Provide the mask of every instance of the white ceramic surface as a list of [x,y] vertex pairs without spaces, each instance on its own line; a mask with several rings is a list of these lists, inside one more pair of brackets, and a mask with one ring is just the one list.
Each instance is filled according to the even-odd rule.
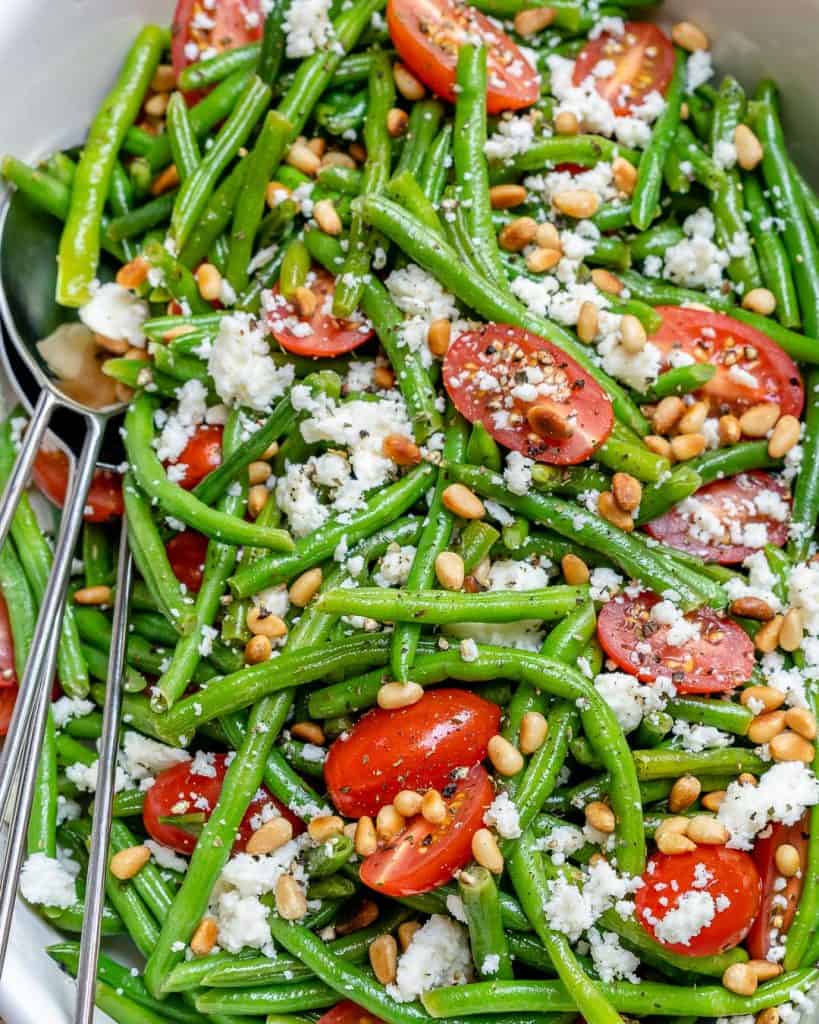
[[[168,23],[174,5],[172,0],[0,0],[0,152],[11,152],[22,158],[39,157],[61,145],[77,143],[115,74],[126,49],[140,25],[149,20]],[[814,183],[819,183],[819,107],[814,98],[818,76],[819,0],[672,0],[661,8],[662,20],[686,17],[703,25],[712,36],[717,64],[721,70],[730,70],[750,86],[763,75],[772,75],[782,87],[786,121],[793,153]],[[72,984],[42,950],[60,937],[24,905],[19,903],[6,967],[0,986],[0,1017],[10,1024],[69,1024],[72,1018]],[[109,1022],[108,1016],[98,1013],[97,1020]]]

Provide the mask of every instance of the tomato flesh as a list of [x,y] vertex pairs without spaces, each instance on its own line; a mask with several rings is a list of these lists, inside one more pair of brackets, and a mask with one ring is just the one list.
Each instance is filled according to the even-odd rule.
[[[176,74],[191,64],[222,51],[242,46],[262,38],[264,22],[261,0],[216,0],[216,4],[203,0],[179,0],[172,21],[172,42],[171,53],[173,66]],[[201,94],[188,94],[188,102],[194,102]]]
[[[758,540],[782,548],[787,541],[791,499],[786,489],[779,480],[761,471],[753,471],[724,480],[717,480],[699,489],[693,496],[697,504],[693,506],[696,519],[692,519],[691,504],[682,503],[644,526],[648,533],[668,546],[693,554],[708,562],[727,564],[739,563],[759,549],[760,544],[753,547],[741,541],[749,539],[747,530],[757,524],[765,527]],[[710,524],[717,519],[724,530],[721,538],[715,537],[711,525],[706,529],[696,523],[705,516]],[[772,517],[771,508],[775,511],[777,518]]]
[[539,76],[517,45],[487,17],[474,8],[457,0],[387,0],[387,23],[391,37],[401,59],[422,82],[437,95],[451,102],[455,102],[456,69],[459,46],[469,40],[482,39],[487,47],[488,78],[487,109],[490,114],[527,107],[536,102],[540,94]]
[[[695,956],[711,956],[735,947],[744,939],[759,909],[761,898],[761,881],[753,860],[747,853],[720,846],[699,846],[695,851],[673,855],[657,853],[650,857],[643,878],[644,884],[635,894],[636,915],[645,930],[667,948],[675,952]],[[670,936],[675,930],[671,922],[662,926],[667,915],[676,911],[683,899],[683,908],[697,894],[705,894],[712,899],[713,918],[696,934],[684,941],[673,941]]]
[[181,583],[185,585],[190,592],[197,593],[201,587],[208,544],[208,537],[194,530],[185,530],[175,535],[166,545],[166,551],[174,574]]
[[273,290],[266,309],[267,327],[285,351],[298,355],[310,357],[338,356],[356,349],[372,337],[374,331],[368,321],[357,322],[335,318],[331,312],[335,286],[335,278],[322,268],[314,268],[308,276],[307,285],[318,298],[318,304],[312,316],[306,317],[301,315],[294,304],[281,295],[277,285]]
[[709,608],[703,607],[687,614],[684,620],[699,628],[696,634],[683,638],[679,645],[668,644],[668,637],[673,625],[663,624],[652,615],[652,609],[661,599],[656,595],[644,593],[635,598],[618,597],[604,605],[598,618],[598,638],[605,652],[621,669],[645,682],[655,682],[659,677],[670,678],[680,693],[711,693],[728,691],[750,679],[754,663],[754,650],[752,641],[738,625]]
[[371,1014],[366,1010],[351,1001],[345,1001],[338,1004],[320,1017],[316,1024],[383,1024],[382,1020]]
[[[791,825],[773,823],[756,841],[752,856],[761,878],[762,893],[760,910],[748,934],[746,943],[750,956],[755,959],[767,959],[772,945],[781,943],[781,936],[787,933],[795,915],[803,887],[808,854],[809,826],[810,815],[806,814],[801,821]],[[784,887],[777,881],[782,877],[776,867],[775,860],[776,849],[783,844],[792,845],[799,854],[801,869],[797,874],[787,879],[783,878]]]
[[[157,776],[155,782],[146,792],[143,810],[143,820],[146,830],[154,840],[182,854],[192,854],[197,842],[196,828],[187,829],[181,824],[165,823],[160,818],[201,813],[207,821],[217,804],[227,770],[225,754],[215,754],[207,770],[210,774],[194,774],[191,762],[184,762],[166,769]],[[263,787],[250,804],[237,831],[237,838],[232,849],[234,853],[242,852],[255,828],[251,822],[267,805],[272,805],[292,824],[294,836],[304,831],[304,824]]]
[[[89,522],[103,523],[122,516],[123,504],[120,475],[113,471],[99,467],[94,472],[85,508],[84,519]],[[53,503],[62,508],[65,501],[70,473],[69,457],[59,449],[50,450],[40,449],[35,458],[32,473],[34,482],[40,491]]]
[[456,689],[438,689],[426,693],[419,701],[409,707],[392,710],[376,708],[365,714],[351,730],[331,745],[325,765],[324,774],[329,794],[339,812],[349,817],[374,815],[403,789],[425,790],[429,788],[442,788],[451,781],[452,767],[472,767],[485,757],[489,740],[499,730],[500,712],[497,706],[467,691]]
[[584,82],[602,61],[612,62],[615,68],[611,74],[593,77],[596,90],[607,101],[617,115],[628,115],[634,107],[640,105],[648,94],[655,91],[665,96],[673,74],[674,64],[673,45],[665,33],[656,25],[645,22],[626,22],[622,37],[606,32],[588,42],[576,59],[573,75],[573,84],[577,86]]
[[471,859],[471,843],[474,833],[482,827],[484,814],[494,799],[494,790],[490,779],[484,768],[477,764],[461,779],[442,790],[447,808],[447,817],[441,825],[433,825],[420,815],[409,820],[404,830],[382,849],[366,858],[362,865],[360,875],[363,882],[377,892],[396,897],[401,897],[426,892],[443,884]]
[[[523,329],[497,324],[488,324],[461,335],[450,345],[445,358],[443,372],[444,385],[455,407],[472,423],[481,422],[498,443],[537,461],[558,465],[576,464],[588,459],[609,435],[614,421],[611,402],[594,379],[572,359],[551,343]],[[546,416],[536,417],[541,409]]]
[[668,358],[673,353],[683,353],[699,363],[706,363],[717,368],[714,377],[697,392],[698,397],[708,400],[715,414],[732,413],[740,416],[749,407],[765,402],[778,403],[782,415],[788,414],[799,417],[804,403],[803,383],[797,365],[776,343],[752,327],[723,314],[687,308],[660,306],[656,310],[663,318],[662,326],[650,339]]
[[181,453],[172,465],[178,468],[174,480],[183,488],[189,490],[195,488],[202,479],[221,464],[222,456],[223,427],[219,425],[200,425],[196,430]]

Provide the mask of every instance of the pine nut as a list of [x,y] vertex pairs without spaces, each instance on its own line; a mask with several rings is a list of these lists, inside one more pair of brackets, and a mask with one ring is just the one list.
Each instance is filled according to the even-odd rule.
[[[732,615],[751,619],[757,621],[766,622],[771,620],[774,616],[773,609],[762,599],[755,597],[741,597],[733,601],[730,606],[730,611]],[[745,695],[749,691],[745,690],[742,695],[743,703]]]
[[775,688],[767,686],[749,686],[742,691],[740,695],[740,701],[742,705],[749,706],[753,702],[761,703],[765,711],[773,711],[781,707],[785,700],[785,693]]
[[756,168],[763,158],[764,154],[763,146],[751,128],[744,124],[738,124],[734,132],[734,142],[737,152],[737,162],[743,170],[750,171]]
[[515,746],[498,733],[491,738],[488,744],[488,756],[497,772],[504,776],[511,776],[522,770],[524,764],[522,756]]
[[278,879],[275,889],[275,902],[277,911],[284,920],[298,920],[304,917],[307,912],[307,901],[304,893],[300,886],[290,874],[284,874]]
[[622,510],[631,513],[639,508],[642,496],[642,486],[636,478],[627,473],[617,471],[612,478],[612,492],[615,500]]
[[529,270],[534,273],[545,273],[553,269],[562,260],[562,253],[556,249],[538,247],[528,253],[525,259],[526,265]]
[[686,461],[699,455],[705,450],[706,444],[705,437],[699,433],[689,433],[676,436],[670,441],[672,456],[679,461]]
[[594,215],[600,207],[599,195],[587,189],[567,189],[552,195],[552,203],[559,212],[575,219],[585,219]]
[[485,508],[480,499],[470,490],[462,484],[456,483],[449,485],[443,492],[442,499],[446,508],[455,515],[465,519],[482,519],[485,515]]
[[250,488],[248,492],[248,511],[252,518],[256,518],[264,507],[267,502],[269,495],[269,491],[265,485],[257,485]]
[[370,944],[368,953],[371,966],[378,981],[383,985],[388,985],[395,981],[397,970],[397,943],[391,934],[384,934],[379,936]]
[[769,289],[760,287],[749,290],[742,298],[742,307],[747,310],[766,316],[770,315],[776,310],[776,297]]
[[157,175],[151,184],[150,191],[152,195],[158,196],[178,186],[180,182],[179,174],[175,164],[171,164]]
[[324,746],[326,742],[326,737],[324,731],[318,723],[310,721],[302,721],[293,724],[290,728],[291,735],[298,739],[316,746]]
[[448,350],[450,342],[451,332],[451,324],[449,320],[444,318],[440,318],[431,322],[428,330],[427,339],[427,344],[429,349],[432,354],[439,357],[443,357]]
[[755,993],[758,983],[757,975],[747,963],[737,963],[730,966],[726,969],[722,977],[722,984],[728,990],[742,996],[749,996]]
[[135,876],[150,860],[151,852],[146,845],[137,845],[120,850],[110,858],[109,866],[111,873],[120,880],[126,880]]
[[421,807],[421,813],[428,822],[435,825],[440,825],[447,819],[447,807],[440,793],[435,789],[428,789],[422,798]]
[[790,414],[786,414],[779,419],[771,435],[768,445],[768,454],[773,458],[781,458],[798,443],[800,435],[800,423],[798,419]]
[[321,167],[321,158],[302,140],[297,140],[291,145],[286,157],[286,163],[310,177],[314,177],[319,171]]
[[702,796],[701,803],[704,808],[715,813],[719,808],[727,794],[725,790],[716,790]]
[[608,805],[600,801],[593,801],[584,807],[584,813],[586,820],[590,826],[603,833],[610,834],[614,832],[616,825],[616,819],[614,813]]
[[347,153],[336,150],[331,150],[323,155],[321,162],[321,170],[331,167],[342,167],[352,169],[356,169],[356,161]]
[[674,832],[666,832],[668,833],[655,834],[655,842],[660,852],[670,855],[676,855],[690,852],[696,849],[696,844],[686,836],[680,833]]
[[273,458],[278,454],[279,448],[278,442],[274,441],[265,451],[262,455],[263,460],[269,460]]
[[674,816],[663,819],[658,826],[655,832],[655,838],[669,834],[685,834],[689,823],[689,818],[681,816]]
[[379,838],[388,842],[402,831],[406,822],[391,803],[380,808],[376,817],[376,832]]
[[519,747],[522,754],[527,755],[532,754],[542,746],[548,736],[548,722],[544,715],[536,711],[526,711],[522,717],[519,732]]
[[187,334],[192,333],[196,329],[190,325],[183,325],[171,329],[163,333],[162,337],[163,341],[171,342]]
[[537,434],[543,437],[564,439],[572,436],[573,428],[566,410],[547,398],[543,398],[529,408],[526,415],[529,426]]
[[176,82],[176,74],[172,65],[168,64],[159,64],[155,72],[150,87],[153,92],[169,92],[174,89]]
[[323,580],[323,573],[321,567],[316,567],[305,572],[294,581],[289,590],[289,599],[292,604],[301,608],[306,607],[319,590]]
[[525,202],[528,194],[526,188],[519,184],[501,184],[491,187],[489,191],[490,204],[493,209],[500,210],[512,208],[517,206]]
[[421,794],[413,790],[403,790],[394,797],[393,805],[398,812],[405,818],[411,818],[421,813],[423,798]]
[[325,139],[317,136],[318,137],[311,138],[307,143],[308,148],[319,157],[323,158],[327,149],[327,143]]
[[683,21],[673,26],[671,35],[674,43],[689,52],[704,50],[709,48],[708,38],[701,28],[691,22]]
[[671,459],[671,446],[667,439],[656,435],[648,435],[643,438],[643,442],[650,451],[663,457]]
[[265,196],[266,205],[270,208],[275,208],[278,204],[291,195],[290,189],[277,181],[270,181],[266,189]]
[[309,288],[304,286],[300,286],[295,289],[292,298],[293,304],[296,306],[299,316],[305,319],[310,319],[315,313],[318,307],[318,296]]
[[695,403],[688,407],[686,411],[677,423],[677,429],[679,433],[684,434],[701,431],[708,414],[709,408],[707,403],[700,401]]
[[784,731],[772,739],[769,745],[772,758],[776,761],[796,761],[809,764],[813,761],[815,754],[814,746],[796,733],[791,731]]
[[739,421],[742,432],[745,436],[753,438],[764,438],[774,426],[779,418],[781,408],[775,403],[761,403],[752,407],[742,414]]
[[282,618],[269,612],[261,606],[254,605],[247,613],[246,624],[252,634],[265,636],[271,639],[277,639],[287,634],[287,626]]
[[423,696],[424,691],[420,684],[413,682],[390,682],[382,685],[378,690],[377,699],[378,706],[387,710],[394,710],[410,706],[418,702]]
[[168,107],[170,96],[168,92],[158,92],[145,101],[143,108],[145,114],[149,117],[160,118],[164,117]]
[[506,251],[519,252],[532,242],[538,229],[536,221],[530,217],[519,217],[505,225],[501,230],[498,236],[499,245]]
[[783,843],[778,846],[775,853],[775,862],[777,869],[781,875],[787,878],[795,876],[801,869],[801,860],[798,850],[791,844]]
[[636,167],[627,160],[621,157],[616,157],[612,164],[613,178],[615,185],[621,194],[630,196],[633,192],[637,182],[638,173]]
[[668,800],[669,808],[675,814],[685,810],[693,804],[699,797],[702,789],[700,781],[695,776],[687,775],[677,779],[672,787]]
[[425,89],[422,83],[401,63],[396,63],[393,69],[393,73],[396,87],[400,94],[406,99],[413,102],[421,100],[425,94]]
[[787,710],[785,714],[785,722],[787,727],[805,739],[811,741],[815,739],[817,734],[817,725],[815,717],[807,708],[795,707]]
[[248,467],[248,480],[251,485],[255,485],[263,483],[270,477],[272,471],[270,466],[266,461],[259,460],[250,463]]
[[247,643],[245,647],[244,657],[247,664],[257,664],[269,660],[272,652],[272,647],[268,638],[262,635],[254,635]]
[[373,371],[373,381],[378,388],[384,390],[391,390],[395,385],[396,378],[394,373],[390,367],[385,365],[377,365]]
[[753,970],[760,982],[766,981],[778,976],[782,973],[784,969],[781,964],[775,963],[762,959],[752,959],[747,962],[747,966]]
[[462,557],[455,552],[443,551],[438,554],[435,560],[435,572],[437,580],[444,589],[452,591],[459,591],[463,586],[465,575],[465,569]]
[[757,650],[763,653],[770,653],[774,651],[778,645],[779,635],[783,620],[783,615],[775,615],[771,620],[767,622],[759,629],[754,638],[754,644]]
[[628,352],[634,354],[640,352],[644,349],[647,339],[646,331],[639,319],[631,314],[627,314],[622,317],[620,328],[621,342],[624,349]]
[[580,131],[580,123],[576,115],[570,111],[561,111],[555,115],[554,124],[555,133],[562,136],[572,136],[577,135]]
[[209,302],[215,301],[220,298],[222,286],[222,276],[218,269],[213,265],[209,263],[202,263],[195,272],[195,276],[200,294],[203,299]]
[[348,151],[350,155],[357,163],[361,164],[365,162],[367,158],[367,152],[365,147],[359,142],[351,142],[348,147]]
[[496,840],[491,831],[486,828],[480,828],[473,835],[471,845],[473,857],[477,863],[494,874],[502,874],[504,865],[504,859]]
[[368,856],[377,850],[377,837],[375,827],[372,818],[368,816],[362,816],[356,824],[354,842],[356,853],[360,856]]
[[542,248],[553,249],[562,252],[562,244],[559,232],[556,226],[552,223],[547,221],[538,225],[534,240],[535,244]]
[[343,227],[342,222],[331,200],[329,199],[321,199],[313,206],[313,216],[321,231],[331,236],[336,236],[342,233]]
[[697,844],[712,845],[723,845],[728,841],[729,833],[725,826],[709,815],[695,815],[689,822],[686,835]]
[[785,613],[783,620],[779,636],[779,645],[784,650],[790,652],[798,650],[802,643],[803,637],[803,625],[801,615],[799,609],[792,608]]
[[323,815],[313,818],[308,825],[308,833],[313,840],[319,843],[323,843],[333,838],[342,834],[344,823],[342,819],[336,815]]
[[81,588],[74,592],[74,602],[80,605],[87,606],[96,606],[107,605],[111,603],[113,593],[111,587],[104,585],[97,585],[89,587]]
[[518,11],[514,19],[514,28],[519,35],[527,37],[538,33],[553,23],[556,13],[554,9],[547,6]]
[[377,921],[379,916],[379,907],[373,900],[365,899],[361,903],[356,911],[350,916],[340,920],[335,924],[336,931],[339,936],[347,935],[368,927]]
[[409,115],[403,109],[394,107],[388,111],[386,123],[388,134],[394,138],[398,138],[404,135],[407,129],[409,120]]
[[749,726],[747,733],[748,739],[755,744],[765,744],[785,729],[785,711],[779,710],[761,714],[753,719]]
[[421,460],[421,451],[417,444],[410,438],[398,433],[394,433],[386,436],[383,442],[382,449],[383,455],[394,462],[399,466],[409,466],[418,465]]
[[623,510],[616,501],[611,491],[605,491],[600,493],[598,500],[598,510],[602,517],[610,523],[625,532],[632,532],[634,528],[634,522],[631,514]]
[[565,582],[570,585],[582,585],[588,583],[590,576],[590,570],[584,561],[579,557],[571,553],[567,553],[561,560],[561,568]]
[[757,786],[757,778],[752,773],[744,772],[738,776],[738,782],[743,785]]
[[592,343],[595,339],[597,335],[599,326],[599,314],[597,306],[591,301],[587,300],[582,303],[580,308],[576,327],[578,336],[581,341],[587,344]]
[[758,1014],[755,1020],[755,1024],[780,1024],[780,1020],[781,1020],[778,1008],[774,1007],[769,1007]]
[[652,420],[652,424],[656,433],[661,435],[668,434],[675,426],[685,411],[684,402],[677,396],[665,396],[657,405]]
[[149,262],[142,257],[136,257],[121,267],[116,274],[116,283],[126,288],[133,289],[137,288],[144,283],[147,278],[150,267]]
[[211,917],[204,917],[198,926],[190,942],[190,948],[195,957],[200,957],[208,955],[216,944],[218,936],[218,926],[216,920]]
[[291,824],[285,817],[278,817],[270,820],[259,827],[249,838],[245,848],[248,854],[266,854],[274,852],[292,839],[293,835],[293,829]]
[[591,273],[591,279],[595,286],[600,290],[608,294],[619,295],[623,290],[623,283],[610,271],[603,268],[594,268]]
[[737,417],[731,414],[727,414],[720,417],[718,421],[718,434],[721,444],[726,446],[736,444],[740,439],[742,431]]
[[407,921],[398,926],[398,939],[402,952],[406,952],[410,945],[415,934],[422,927],[419,921]]

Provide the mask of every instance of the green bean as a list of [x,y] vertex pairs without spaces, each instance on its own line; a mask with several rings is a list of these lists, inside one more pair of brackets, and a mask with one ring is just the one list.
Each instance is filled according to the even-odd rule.
[[790,169],[796,190],[803,204],[808,219],[815,234],[819,235],[819,198],[812,187],[806,180],[791,160]]
[[288,0],[277,0],[269,6],[266,14],[257,70],[259,77],[268,85],[272,87],[277,84],[281,66],[285,54],[286,46],[284,27],[284,19],[289,6]]
[[429,99],[413,104],[403,146],[394,174],[398,175],[406,171],[418,178],[427,152],[438,130],[443,114],[443,107],[437,100]]
[[591,219],[601,232],[620,229],[628,226],[631,222],[631,203],[615,200],[610,203],[601,205]]
[[480,421],[476,421],[472,426],[472,428],[466,450],[466,461],[472,464],[486,467],[495,472],[500,472],[502,468],[502,456],[498,444]]
[[63,305],[71,307],[80,306],[90,300],[92,283],[96,278],[101,240],[101,220],[114,166],[127,129],[135,119],[159,62],[161,51],[161,31],[153,26],[146,26],[140,33],[129,51],[117,82],[105,100],[90,127],[75,174],[65,227],[60,240],[57,283],[57,299]]
[[726,180],[725,173],[712,157],[701,147],[692,132],[685,124],[681,123],[676,128],[674,144],[684,161],[690,163],[694,177],[704,186],[717,194],[725,186]]
[[278,1019],[280,1014],[289,1016],[280,1018],[288,1021],[290,1012],[320,1010],[332,1006],[340,1000],[336,991],[321,981],[311,978],[268,987],[255,987],[247,990],[215,989],[202,991],[196,995],[195,1004],[200,1013],[210,1016],[215,1013],[230,1014],[232,1019],[244,1020],[248,1014],[271,1014],[274,1021]]
[[176,189],[162,194],[146,203],[111,219],[105,230],[105,236],[115,242],[125,240],[139,236],[153,228],[166,222],[169,218],[176,195]]
[[515,793],[515,800],[522,828],[526,829],[554,789],[561,769],[565,761],[569,743],[577,729],[577,711],[569,704],[555,704],[548,716],[548,731],[546,740],[532,756],[523,774]]
[[752,751],[739,748],[725,748],[696,753],[688,753],[676,750],[656,749],[631,751],[639,780],[651,780],[674,777],[678,777],[683,774],[704,775],[750,772],[758,775],[765,771],[765,763]]
[[500,536],[497,530],[485,521],[475,520],[469,522],[463,530],[454,549],[463,560],[465,572],[469,574],[487,557]]
[[53,714],[49,711],[46,720],[39,757],[36,782],[27,831],[27,850],[29,856],[38,853],[42,853],[51,858],[56,858],[57,771],[56,733]]
[[813,337],[806,337],[774,322],[771,318],[740,308],[729,310],[732,318],[748,324],[766,335],[777,344],[795,360],[815,365],[819,362],[819,351]]
[[363,175],[362,171],[348,167],[331,164],[321,169],[317,176],[316,181],[327,188],[346,195],[355,196],[359,194],[362,189]]
[[6,604],[14,651],[14,669],[18,681],[23,679],[36,623],[37,610],[26,575],[14,549],[13,540],[8,539],[0,551],[0,589]]
[[180,182],[184,182],[195,170],[201,161],[201,154],[197,138],[192,126],[187,105],[181,93],[175,91],[170,97],[166,113],[166,127],[171,147],[172,156],[179,175]]
[[764,285],[776,296],[776,318],[787,328],[799,328],[801,321],[800,311],[788,257],[779,233],[774,226],[775,220],[756,174],[745,174],[742,179],[743,198],[750,217],[750,224]]
[[781,465],[781,460],[775,459],[769,455],[767,441],[743,442],[727,448],[711,450],[686,463],[699,474],[704,484],[752,470],[759,469],[775,468]]
[[668,703],[666,710],[673,719],[711,726],[742,737],[746,734],[753,716],[744,706],[726,701],[717,701],[694,697],[679,697]]
[[644,482],[658,482],[668,473],[670,466],[668,459],[653,452],[638,439],[633,437],[629,432],[621,429],[619,424],[615,423],[614,429],[607,439],[594,453],[597,461],[612,470],[627,472]]
[[428,149],[418,180],[424,193],[433,204],[437,204],[443,195],[447,180],[452,144],[453,130],[451,124],[444,124]]
[[663,179],[669,191],[679,195],[685,195],[690,192],[691,182],[689,175],[685,170],[693,170],[690,164],[684,171],[684,153],[682,147],[674,145],[667,152],[663,166]]
[[124,790],[114,796],[113,813],[113,817],[141,817],[143,809],[145,795],[143,791],[139,790]]
[[805,431],[802,446],[801,471],[796,478],[791,516],[791,526],[788,553],[794,562],[802,561],[808,554],[819,515],[819,394],[816,390],[819,386],[819,370],[811,370],[806,383],[807,406],[805,416]]
[[354,851],[352,841],[349,837],[342,835],[331,838],[321,845],[306,851],[304,862],[305,870],[310,877],[323,878],[334,874],[342,868],[349,860]]
[[160,242],[152,242],[143,248],[144,257],[162,274],[162,284],[167,290],[184,308],[188,308],[193,314],[205,314],[212,308],[208,302],[202,298],[196,281],[190,269],[177,260]]
[[649,228],[629,240],[628,244],[632,257],[637,260],[644,260],[651,256],[663,257],[666,249],[676,244],[684,239],[685,235],[682,229],[672,218],[653,225]]
[[458,890],[466,912],[473,962],[479,975],[483,977],[491,976],[501,979],[511,979],[513,975],[512,964],[503,928],[497,887],[491,873],[484,867],[473,865],[461,873],[458,880]]
[[679,502],[695,493],[703,485],[704,479],[689,462],[674,467],[667,479],[643,489],[639,511],[635,521],[639,526],[659,517]]
[[545,166],[568,162],[591,168],[601,161],[609,162],[618,156],[623,158],[635,165],[639,159],[639,153],[628,149],[605,137],[594,135],[577,135],[575,136],[553,136],[541,139],[531,145],[525,152],[514,156],[502,164],[504,171],[511,170],[515,172],[540,171]]
[[650,403],[657,402],[670,395],[683,395],[699,389],[709,382],[713,377],[716,371],[715,367],[708,363],[694,363],[694,364],[672,368],[660,374],[654,384],[650,385],[642,395],[643,400]]
[[261,48],[259,43],[251,43],[247,45],[224,50],[213,57],[198,61],[183,68],[178,77],[178,87],[187,92],[193,92],[218,83],[237,71],[247,72],[256,70]]
[[97,523],[85,522],[83,526],[82,541],[82,553],[86,587],[113,583],[113,551],[105,526]]

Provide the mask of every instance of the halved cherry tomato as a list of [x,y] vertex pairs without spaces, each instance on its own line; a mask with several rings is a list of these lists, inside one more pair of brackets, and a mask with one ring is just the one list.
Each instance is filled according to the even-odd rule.
[[17,696],[18,689],[14,658],[14,647],[7,607],[4,597],[0,593],[0,736],[6,735]]
[[[808,853],[809,827],[809,815],[805,815],[801,822],[788,826],[774,822],[756,841],[752,856],[761,878],[762,893],[760,910],[748,934],[746,943],[750,956],[755,959],[766,959],[775,938],[777,945],[781,943],[781,936],[787,932],[795,915],[803,886]],[[785,886],[778,888],[778,879],[782,878],[775,864],[776,851],[781,844],[792,845],[800,855],[801,871],[792,877],[783,880]]]
[[328,1011],[318,1020],[317,1024],[384,1024],[381,1020],[351,1001],[343,1001]]
[[360,870],[361,881],[376,891],[396,898],[426,892],[446,882],[471,859],[471,843],[474,833],[482,827],[484,814],[494,798],[494,791],[490,778],[481,765],[474,765],[466,776],[442,790],[449,814],[441,825],[433,825],[420,815],[409,820],[404,830],[382,849],[366,858]]
[[777,402],[782,414],[800,415],[804,401],[803,383],[797,365],[778,345],[759,331],[724,314],[680,307],[656,307],[663,319],[663,325],[650,339],[667,357],[672,351],[685,353],[699,363],[707,363],[716,367],[715,376],[696,393],[709,400],[714,412],[740,414],[751,406],[764,402]]
[[[674,855],[655,853],[649,860],[643,878],[644,884],[635,894],[636,915],[645,930],[670,950],[694,956],[711,956],[734,947],[743,940],[759,910],[761,898],[761,882],[753,860],[747,853],[725,847],[700,845],[692,852]],[[681,897],[696,893],[706,893],[715,903],[713,919],[686,943],[663,940],[656,932],[657,924],[677,908]]]
[[[744,528],[753,523],[765,524],[765,542],[778,547],[784,546],[788,537],[789,510],[791,499],[784,485],[777,479],[761,471],[752,471],[724,480],[717,480],[699,489],[694,496],[699,504],[697,512],[719,521],[724,531],[721,539],[714,539],[710,526],[707,532],[678,507],[673,508],[662,516],[646,524],[645,529],[652,536],[673,548],[694,554],[708,562],[727,564],[739,563],[758,549],[742,543]],[[774,518],[766,509],[775,505],[780,518]],[[756,500],[763,494],[763,513],[758,510]]]
[[322,268],[314,268],[308,278],[308,286],[318,299],[316,310],[310,318],[301,316],[296,307],[279,293],[277,284],[272,293],[272,303],[267,310],[267,324],[272,334],[285,350],[294,354],[310,357],[337,356],[356,349],[372,336],[373,330],[369,323],[337,319],[331,315],[332,301],[335,289],[335,278]]
[[0,688],[0,737],[5,736],[7,733],[16,701],[19,687],[16,685]]
[[[173,66],[177,75],[187,66],[200,60],[203,52],[210,56],[217,52],[242,46],[260,39],[263,31],[264,19],[260,0],[216,0],[216,4],[203,0],[178,0],[172,23],[172,40],[171,53]],[[199,95],[188,94],[188,102],[195,102]]]
[[402,789],[424,790],[443,787],[450,782],[453,768],[472,767],[485,757],[489,740],[499,731],[500,713],[498,706],[459,688],[428,691],[416,704],[396,710],[372,709],[353,728],[330,746],[324,772],[328,791],[337,809],[346,816],[374,815]]
[[[89,522],[102,523],[121,516],[123,511],[123,503],[121,487],[121,478],[116,472],[102,468],[96,468],[86,503],[84,519]],[[34,482],[47,498],[60,507],[64,505],[70,472],[69,460],[66,454],[58,449],[50,450],[40,449],[35,459],[32,472]]]
[[208,543],[208,538],[199,532],[192,530],[184,530],[173,537],[166,545],[166,551],[173,571],[178,580],[186,586],[189,591],[197,593],[201,586]]
[[[154,840],[180,853],[191,854],[196,846],[199,831],[216,806],[227,770],[225,754],[216,754],[208,768],[212,775],[193,774],[191,762],[184,762],[173,766],[160,773],[151,787],[146,791],[143,813],[144,827]],[[304,824],[263,787],[250,804],[237,831],[237,838],[232,849],[234,853],[242,852],[254,829],[250,819],[260,814],[265,806],[272,804],[292,825],[294,836],[304,831]],[[180,818],[184,816],[192,816],[187,822],[167,823],[159,820],[168,817]]]
[[707,693],[728,691],[750,679],[754,663],[754,650],[752,641],[738,625],[709,608],[703,607],[687,614],[684,620],[700,628],[698,634],[686,639],[679,645],[672,646],[666,641],[672,626],[658,622],[650,612],[660,599],[657,595],[644,593],[635,598],[618,597],[603,606],[598,619],[598,638],[605,652],[621,669],[645,682],[654,682],[659,676],[670,677],[680,693]]
[[391,37],[401,59],[414,74],[437,95],[451,102],[455,101],[455,74],[459,45],[475,38],[481,38],[487,46],[488,74],[487,109],[490,114],[531,106],[538,99],[540,91],[539,75],[515,43],[484,15],[474,8],[457,0],[389,0],[387,8],[387,23]]
[[223,429],[222,425],[200,425],[196,430],[174,464],[185,467],[184,475],[175,481],[184,489],[191,490],[206,476],[221,464]]
[[600,62],[614,62],[613,74],[595,77],[596,91],[607,100],[617,115],[624,115],[643,102],[645,96],[654,91],[665,95],[674,70],[674,54],[672,42],[658,26],[647,22],[626,22],[623,36],[615,36],[607,32],[588,42],[576,59],[573,75],[573,85],[578,85],[591,75]]
[[496,324],[488,324],[461,335],[450,345],[444,361],[443,380],[453,404],[471,423],[480,422],[499,443],[538,461],[558,465],[576,464],[587,459],[607,438],[614,423],[611,402],[595,380],[572,359],[548,341],[520,328]]

